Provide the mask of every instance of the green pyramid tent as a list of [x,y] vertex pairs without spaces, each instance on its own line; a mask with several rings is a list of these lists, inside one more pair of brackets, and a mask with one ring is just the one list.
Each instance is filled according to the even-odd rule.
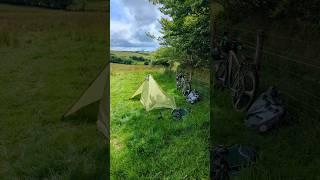
[[108,130],[107,128],[109,123],[108,123],[109,116],[108,118],[109,110],[109,103],[107,103],[107,96],[109,93],[109,88],[107,88],[107,84],[109,77],[108,71],[109,69],[109,65],[107,65],[99,74],[98,76],[81,96],[73,105],[63,116],[63,118],[64,118],[74,113],[80,109],[86,106],[95,102],[99,101],[98,119],[97,122],[98,129],[108,138]]
[[140,101],[143,105],[147,111],[149,111],[155,109],[164,108],[168,108],[175,109],[176,107],[175,100],[164,92],[153,78],[151,75],[148,75],[144,81],[138,89],[132,96],[131,98],[133,98],[139,95],[141,95],[140,97]]

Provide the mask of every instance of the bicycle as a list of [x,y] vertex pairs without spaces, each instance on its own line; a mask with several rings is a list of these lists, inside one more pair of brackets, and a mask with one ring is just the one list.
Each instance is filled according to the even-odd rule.
[[248,109],[254,99],[256,93],[258,77],[257,78],[256,63],[248,63],[249,58],[245,56],[241,53],[241,46],[239,42],[235,41],[227,42],[221,42],[221,47],[217,46],[214,49],[213,54],[213,58],[216,59],[215,64],[215,71],[216,85],[220,84],[224,87],[231,89],[232,103],[233,107],[238,111],[242,112]]
[[190,81],[186,79],[184,74],[181,72],[179,73],[177,73],[176,78],[176,86],[179,91],[179,89],[181,90],[183,95],[186,96],[190,93],[191,89],[191,85]]

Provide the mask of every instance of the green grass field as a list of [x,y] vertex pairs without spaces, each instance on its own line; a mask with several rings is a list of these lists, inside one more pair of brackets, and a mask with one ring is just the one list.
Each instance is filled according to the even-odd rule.
[[[209,153],[208,149],[209,125],[209,108],[208,87],[203,84],[195,83],[194,87],[200,90],[203,99],[195,105],[191,105],[187,103],[181,93],[176,90],[175,85],[175,73],[158,67],[139,65],[129,65],[111,64],[111,96],[111,113],[111,179],[208,179],[209,173]],[[182,121],[173,120],[169,109],[146,112],[139,100],[128,100],[143,81],[145,77],[148,73],[152,74],[162,89],[175,98],[178,107],[186,108],[192,110]],[[163,114],[163,118],[158,120],[161,111]]]
[[[94,107],[88,107],[73,117],[62,121],[61,117],[68,108],[80,95],[103,67],[106,62],[106,34],[110,34],[105,27],[107,17],[105,11],[95,11],[91,9],[96,7],[98,2],[94,3],[89,12],[71,12],[60,10],[41,9],[32,7],[14,6],[0,4],[0,90],[0,179],[106,179],[106,147],[103,136],[96,128],[96,112]],[[105,2],[99,2],[104,7]]]

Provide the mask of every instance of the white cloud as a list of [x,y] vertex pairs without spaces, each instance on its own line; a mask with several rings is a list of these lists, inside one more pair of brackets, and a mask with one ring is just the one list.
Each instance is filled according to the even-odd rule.
[[115,49],[118,48],[118,51],[122,47],[127,50],[131,48],[137,50],[153,50],[160,46],[156,39],[152,39],[146,35],[146,31],[157,36],[161,36],[159,31],[161,27],[158,21],[162,15],[157,6],[150,3],[146,0],[111,0],[111,19],[110,23],[111,29],[110,33],[111,45],[111,49]]

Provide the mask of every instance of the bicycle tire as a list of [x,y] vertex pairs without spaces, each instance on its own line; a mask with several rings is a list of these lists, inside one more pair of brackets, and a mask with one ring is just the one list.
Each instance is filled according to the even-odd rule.
[[226,86],[227,76],[227,64],[226,62],[222,62],[218,64],[217,65],[215,75],[216,82],[214,83],[219,84],[220,84],[225,87]]
[[234,51],[229,51],[228,62],[228,69],[229,75],[228,73],[228,78],[227,83],[228,81],[228,87],[231,88],[235,85],[234,84],[236,81],[238,77],[240,69],[240,63],[237,56]]
[[253,71],[249,70],[249,71],[239,73],[241,74],[239,78],[240,78],[238,82],[239,82],[236,86],[237,91],[235,94],[233,91],[232,96],[232,104],[234,108],[238,111],[242,112],[248,109],[252,103],[256,94],[257,86],[257,74]]

